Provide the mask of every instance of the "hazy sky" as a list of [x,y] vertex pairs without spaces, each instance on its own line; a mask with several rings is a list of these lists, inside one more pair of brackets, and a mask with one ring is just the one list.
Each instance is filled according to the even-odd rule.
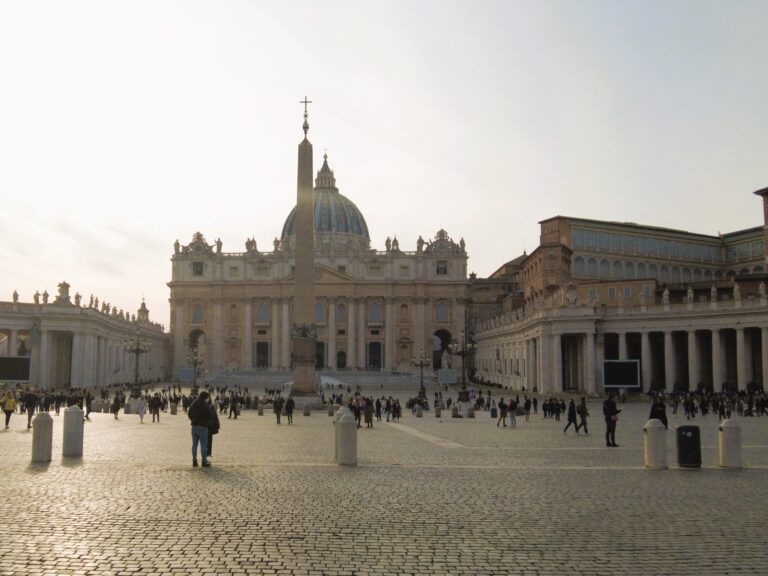
[[9,300],[15,288],[23,301],[65,279],[87,299],[91,293],[134,312],[144,294],[154,320],[168,325],[168,288],[174,239],[187,243],[198,229],[211,242],[221,236],[225,251],[243,251],[245,238],[255,236],[260,249],[268,250],[295,201],[297,143],[301,140],[302,96],[310,96],[310,134],[318,170],[326,147],[341,192],[355,202],[367,219],[373,247],[383,249],[385,237],[397,235],[403,250],[414,250],[417,236],[431,237],[443,226],[456,240],[465,237],[472,270],[484,276],[538,242],[538,221],[557,214],[644,223],[711,234],[762,225],[761,202],[751,192],[768,184],[768,44],[765,40],[768,1],[690,1],[340,1],[0,1],[0,300]]

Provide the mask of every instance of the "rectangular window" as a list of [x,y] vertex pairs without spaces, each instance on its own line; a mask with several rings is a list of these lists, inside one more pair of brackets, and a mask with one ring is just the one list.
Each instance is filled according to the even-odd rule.
[[268,266],[264,265],[260,265],[256,267],[256,273],[257,277],[264,278],[269,276],[270,271]]
[[613,252],[620,252],[621,248],[621,237],[616,234],[610,234],[610,250]]
[[681,255],[683,259],[690,259],[690,244],[686,242],[682,242],[684,243],[681,243]]
[[764,251],[764,241],[759,240],[752,242],[752,248],[751,246],[752,253],[752,257],[758,257],[763,255]]
[[372,330],[370,330],[370,335],[372,336],[376,336],[380,335],[380,330],[376,329]]
[[379,304],[374,302],[370,304],[369,309],[369,321],[374,322],[380,322],[380,309]]
[[646,298],[650,298],[652,293],[652,286],[650,285],[644,285],[643,288],[643,294]]
[[654,238],[647,238],[645,241],[645,251],[647,255],[652,256],[656,256],[657,243]]
[[589,291],[589,299],[592,300],[597,300],[597,290],[594,288],[590,288]]
[[623,289],[623,295],[625,299],[628,298],[630,298],[632,293],[631,286],[624,286]]
[[609,300],[612,300],[616,298],[616,291],[615,287],[609,287],[608,292],[608,296]]
[[408,277],[410,274],[410,267],[406,265],[401,265],[399,268],[399,276],[402,277]]
[[678,258],[679,256],[679,243],[676,241],[670,241],[669,244],[669,256],[672,258]]
[[204,265],[203,262],[193,262],[192,265],[192,272],[193,276],[202,276],[203,274]]
[[448,273],[448,265],[447,261],[443,260],[438,260],[436,266],[436,274],[439,275],[447,275]]
[[691,245],[691,256],[693,259],[698,261],[701,260],[701,252],[702,246],[699,244],[695,243]]
[[260,335],[265,335],[267,334],[267,330],[265,329],[259,329],[258,331],[257,329],[257,334]]
[[590,231],[586,231],[586,247],[593,250],[597,248],[597,243],[598,233],[595,231],[588,230]]
[[599,250],[604,251],[608,251],[610,246],[610,235],[605,232],[600,232],[598,235]]
[[346,274],[346,266],[344,265],[338,265],[337,268],[337,270],[339,273]]
[[658,243],[658,256],[661,257],[666,258],[668,254],[667,253],[667,241],[665,240],[659,240]]
[[378,264],[371,264],[369,265],[368,266],[368,275],[377,277],[381,276],[381,266]]
[[341,329],[337,330],[337,335],[338,335],[342,336],[346,334],[346,330],[344,329]]
[[237,277],[239,274],[239,268],[236,266],[230,266],[229,269],[229,276],[232,278]]
[[747,259],[750,257],[750,245],[746,243],[743,243],[738,246],[739,258],[740,260]]
[[583,248],[584,244],[584,231],[576,228],[572,230],[572,237],[571,241],[572,245],[572,248]]

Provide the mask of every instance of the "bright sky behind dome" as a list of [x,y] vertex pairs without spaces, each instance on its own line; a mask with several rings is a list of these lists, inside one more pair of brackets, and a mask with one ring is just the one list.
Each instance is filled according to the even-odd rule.
[[484,276],[538,243],[538,221],[556,214],[655,225],[712,234],[763,225],[761,201],[751,192],[768,184],[768,45],[765,41],[768,1],[447,1],[294,1],[274,2],[161,0],[121,2],[0,1],[0,99],[0,300],[10,300],[14,288],[29,303],[35,290],[53,292],[63,279],[87,301],[90,294],[134,313],[144,295],[153,320],[168,325],[168,288],[174,239],[187,244],[199,229],[211,244],[221,236],[224,252],[242,252],[246,238],[254,236],[260,249],[269,251],[295,201],[297,146],[302,137],[302,98],[310,98],[309,121],[317,171],[325,147],[341,193],[355,202],[367,220],[373,248],[383,249],[386,236],[397,236],[402,250],[414,250],[419,234],[429,239],[442,227],[457,241],[465,237],[470,270]]

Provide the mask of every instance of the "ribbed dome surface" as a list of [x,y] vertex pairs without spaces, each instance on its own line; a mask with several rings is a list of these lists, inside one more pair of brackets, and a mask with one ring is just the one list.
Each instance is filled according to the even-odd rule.
[[[328,166],[326,156],[322,167],[317,175],[314,193],[314,225],[316,234],[332,234],[336,233],[357,235],[363,237],[367,244],[370,240],[366,222],[362,214],[354,203],[339,192],[335,185],[335,179],[333,173]],[[294,207],[287,218],[282,229],[281,240],[286,241],[288,237],[295,235],[295,216],[296,208]]]

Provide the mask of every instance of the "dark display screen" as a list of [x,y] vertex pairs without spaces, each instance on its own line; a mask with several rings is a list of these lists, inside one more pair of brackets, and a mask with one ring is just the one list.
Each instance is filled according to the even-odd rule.
[[18,357],[8,356],[4,357],[0,356],[0,380],[11,381],[29,381],[30,377],[30,357]]
[[605,388],[638,388],[640,385],[639,370],[639,360],[616,361],[612,360],[608,360],[604,362],[604,375],[603,384]]

